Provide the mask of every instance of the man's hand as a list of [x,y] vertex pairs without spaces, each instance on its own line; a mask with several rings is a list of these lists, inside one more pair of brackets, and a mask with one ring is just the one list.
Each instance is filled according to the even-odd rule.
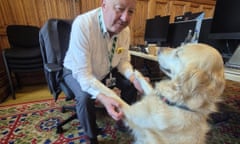
[[120,110],[120,103],[116,102],[118,101],[113,98],[107,96],[103,94],[99,94],[97,97],[97,101],[98,100],[103,104],[107,111],[110,116],[115,120],[119,120],[123,118],[123,114]]
[[120,98],[121,94],[121,90],[119,88],[115,87],[112,89]]

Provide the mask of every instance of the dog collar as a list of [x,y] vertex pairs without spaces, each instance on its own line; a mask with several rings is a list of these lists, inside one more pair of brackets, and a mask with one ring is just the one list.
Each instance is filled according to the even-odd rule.
[[165,102],[167,105],[172,106],[178,107],[178,108],[192,112],[196,112],[192,110],[191,109],[184,105],[180,105],[174,102],[169,101],[168,99],[160,94],[157,94],[163,102]]

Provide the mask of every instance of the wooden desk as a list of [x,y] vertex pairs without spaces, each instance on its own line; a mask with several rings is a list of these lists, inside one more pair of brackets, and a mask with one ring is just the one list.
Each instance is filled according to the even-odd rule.
[[[240,82],[240,71],[239,69],[235,69],[225,68],[225,78],[228,80],[237,81],[235,82]],[[155,61],[157,62],[158,60],[157,61],[157,56],[146,54],[141,52],[133,51],[130,50],[130,54],[134,56],[135,56],[145,59]]]
[[144,75],[149,77],[151,81],[158,81],[162,79],[165,75],[159,68],[159,65],[157,60],[157,56],[155,56],[141,52],[134,51],[130,51],[130,53],[132,57],[132,63],[135,68],[144,74]]

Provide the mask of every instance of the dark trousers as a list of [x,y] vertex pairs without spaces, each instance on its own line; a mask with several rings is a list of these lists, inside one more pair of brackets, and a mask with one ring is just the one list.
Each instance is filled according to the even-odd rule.
[[[96,114],[95,110],[94,101],[91,97],[87,92],[82,91],[81,87],[77,80],[72,77],[72,74],[70,70],[64,69],[64,73],[63,71],[65,81],[73,92],[75,96],[76,104],[76,109],[77,115],[81,125],[84,129],[87,136],[91,138],[96,138],[97,134],[97,129],[98,127],[96,123]],[[125,77],[120,74],[115,68],[112,72],[113,77],[116,77],[116,87],[120,89],[121,91],[121,97],[126,103],[131,104],[136,101],[137,94],[137,90],[135,88],[130,82],[129,80],[125,79]],[[103,84],[108,75],[106,78],[102,80]]]

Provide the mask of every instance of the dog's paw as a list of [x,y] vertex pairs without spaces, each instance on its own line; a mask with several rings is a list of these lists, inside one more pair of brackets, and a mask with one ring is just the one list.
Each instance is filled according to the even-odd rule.
[[153,88],[150,84],[141,73],[137,70],[135,70],[134,73],[135,78],[139,83],[141,86],[141,87],[146,95],[150,94],[153,90]]
[[145,79],[143,75],[137,70],[134,70],[134,74],[135,78],[139,81],[141,79]]

